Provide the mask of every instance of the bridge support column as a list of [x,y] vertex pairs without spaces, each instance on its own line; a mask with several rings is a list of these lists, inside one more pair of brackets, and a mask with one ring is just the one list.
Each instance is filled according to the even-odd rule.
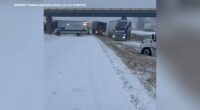
[[121,20],[127,20],[127,16],[123,16],[122,15]]
[[53,32],[52,23],[53,21],[51,16],[46,16],[46,30],[48,34],[52,34]]

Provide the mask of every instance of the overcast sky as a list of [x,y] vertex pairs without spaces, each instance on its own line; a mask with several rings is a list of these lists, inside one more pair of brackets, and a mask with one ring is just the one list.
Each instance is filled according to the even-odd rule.
[[44,0],[44,3],[59,3],[68,4],[77,3],[81,4],[80,3],[88,5],[87,6],[87,8],[156,8],[156,0]]

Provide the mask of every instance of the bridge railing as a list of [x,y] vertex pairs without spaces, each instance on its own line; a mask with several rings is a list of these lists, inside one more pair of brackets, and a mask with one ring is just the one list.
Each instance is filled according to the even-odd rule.
[[156,11],[156,8],[45,8],[45,10],[92,10],[96,11],[100,10],[104,11],[105,10],[119,10],[117,11],[122,10],[120,11],[127,10],[134,11],[134,10],[138,11],[142,11],[145,10],[146,11],[147,10],[152,11]]

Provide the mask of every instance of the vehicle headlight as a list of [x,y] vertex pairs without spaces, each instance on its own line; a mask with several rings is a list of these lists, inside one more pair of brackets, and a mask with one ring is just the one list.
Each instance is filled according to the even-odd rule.
[[83,22],[83,26],[88,26],[88,22]]
[[85,23],[83,23],[83,26],[87,26],[87,24]]
[[69,22],[68,24],[67,22],[67,26],[70,26]]
[[126,35],[127,34],[123,34],[123,39],[125,39]]
[[115,38],[115,37],[114,33],[112,37]]

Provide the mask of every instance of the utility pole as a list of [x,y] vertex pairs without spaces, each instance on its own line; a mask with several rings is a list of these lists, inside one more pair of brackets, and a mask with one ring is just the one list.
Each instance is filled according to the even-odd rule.
[[121,20],[127,20],[127,16],[123,16],[122,15]]

